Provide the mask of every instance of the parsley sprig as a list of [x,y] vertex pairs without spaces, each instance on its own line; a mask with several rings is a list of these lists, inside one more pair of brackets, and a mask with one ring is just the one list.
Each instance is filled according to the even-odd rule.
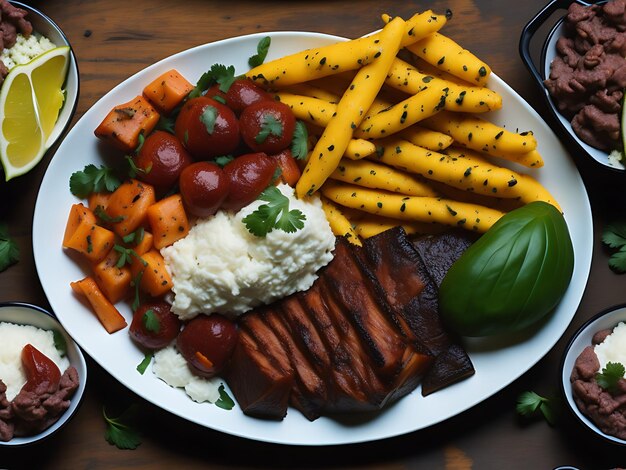
[[188,97],[189,99],[201,96],[208,88],[217,83],[221,92],[226,93],[229,89],[235,79],[235,69],[232,65],[228,67],[221,64],[213,64],[207,72],[203,73],[197,83],[195,88],[189,93]]
[[617,272],[622,273],[626,272],[626,222],[618,222],[607,225],[603,231],[602,238],[602,242],[609,247],[618,250],[613,253],[609,259],[609,264],[610,268]]
[[217,407],[227,410],[231,410],[235,404],[232,398],[228,394],[225,389],[223,384],[220,384],[219,389],[219,394],[220,394],[219,398],[215,403]]
[[293,157],[299,160],[307,159],[308,151],[308,132],[305,124],[301,121],[296,121],[296,125],[295,127],[291,145],[291,150]]
[[262,117],[261,122],[259,133],[255,137],[256,143],[260,144],[264,142],[270,136],[274,136],[278,138],[282,137],[283,131],[283,126],[280,120],[279,120],[271,114],[267,114]]
[[9,236],[7,224],[0,224],[0,272],[4,271],[10,266],[18,262],[20,256],[18,247],[15,241]]
[[245,217],[243,221],[247,229],[253,234],[258,237],[263,237],[273,230],[278,229],[290,233],[303,228],[306,217],[300,210],[295,209],[289,210],[289,198],[282,194],[278,188],[274,186],[269,186],[260,194],[259,199],[268,202],[268,204],[262,204],[254,211]]
[[257,53],[249,58],[248,61],[249,66],[252,68],[256,67],[260,65],[264,62],[269,50],[271,43],[271,39],[268,35],[260,40],[257,46]]
[[119,416],[114,418],[108,416],[104,407],[102,413],[107,425],[105,433],[105,439],[112,445],[114,445],[120,449],[125,449],[132,450],[137,448],[141,443],[141,439],[138,431],[133,428],[131,424],[135,417],[137,411],[135,406],[131,406]]
[[616,392],[619,380],[623,378],[626,372],[624,365],[618,362],[608,362],[602,370],[601,372],[596,374],[595,379],[599,386],[611,393]]
[[516,406],[516,410],[519,415],[528,417],[535,416],[539,411],[550,425],[554,425],[555,421],[553,406],[551,399],[539,395],[532,391],[526,391],[519,395]]
[[120,186],[121,182],[113,169],[102,165],[98,168],[95,164],[87,164],[82,171],[77,171],[72,174],[70,178],[70,191],[76,196],[80,198],[85,198],[94,192],[113,192]]

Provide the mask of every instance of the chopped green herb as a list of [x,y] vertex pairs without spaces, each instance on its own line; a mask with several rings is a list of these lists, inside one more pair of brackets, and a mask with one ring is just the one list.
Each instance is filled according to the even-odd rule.
[[94,209],[94,215],[99,218],[102,222],[111,224],[120,222],[124,220],[125,216],[112,217],[107,214],[103,206],[99,205]]
[[289,233],[297,231],[303,227],[306,216],[298,209],[289,210],[289,199],[281,193],[279,189],[274,186],[269,186],[260,194],[259,199],[267,202],[270,204],[262,204],[254,211],[242,220],[249,231],[256,236],[263,237],[273,230],[278,229]]
[[160,116],[159,120],[154,128],[157,130],[162,130],[174,134],[175,118],[172,116]]
[[550,425],[553,425],[555,421],[554,413],[550,399],[541,396],[530,390],[519,395],[516,406],[517,413],[522,416],[533,416],[539,411]]
[[219,88],[224,94],[228,91],[235,79],[235,69],[232,65],[228,67],[221,64],[213,64],[210,70],[204,73],[199,79],[195,88],[189,93],[188,97],[193,98],[201,96],[206,90],[216,83],[219,84]]
[[158,316],[155,313],[153,309],[149,309],[143,314],[142,320],[143,324],[147,331],[155,333],[159,333],[161,326]]
[[134,287],[134,297],[131,308],[134,313],[139,307],[141,303],[141,300],[139,287],[143,276],[144,270],[140,270],[137,274],[131,281],[131,287]]
[[115,244],[113,249],[121,254],[115,266],[121,269],[124,265],[132,263],[132,258],[134,257],[141,262],[143,266],[147,266],[146,262],[137,252],[132,249],[128,248],[118,244]]
[[217,407],[227,410],[231,410],[235,405],[233,400],[228,394],[225,390],[224,386],[222,383],[219,388],[219,392],[220,396],[218,400],[214,403]]
[[270,47],[271,43],[271,39],[268,35],[260,40],[257,46],[257,54],[253,55],[248,59],[248,63],[251,68],[257,67],[263,63],[266,57]]
[[234,160],[234,156],[230,155],[225,155],[223,156],[219,156],[214,159],[214,162],[219,166],[223,168],[225,166],[229,163]]
[[112,192],[119,187],[121,183],[115,174],[113,169],[102,165],[98,168],[93,163],[85,166],[83,170],[75,172],[70,176],[70,190],[72,194],[80,198],[86,198],[90,194],[96,192]]
[[204,108],[203,112],[199,118],[204,125],[206,129],[208,134],[212,134],[214,130],[216,121],[218,116],[218,110],[213,106],[208,105]]
[[131,156],[127,155],[126,154],[125,158],[128,164],[128,176],[135,179],[138,174],[149,174],[152,169],[152,164],[149,164],[145,169],[137,167],[134,160]]
[[137,245],[142,242],[145,234],[145,230],[143,227],[139,227],[138,229],[131,233],[123,237],[122,239],[124,243]]
[[67,343],[64,336],[58,331],[58,330],[54,329],[52,330],[53,336],[53,340],[55,348],[60,354],[61,356],[65,356],[67,353]]
[[154,355],[150,352],[145,354],[144,358],[141,362],[136,368],[137,371],[142,375],[144,374],[148,366],[151,362]]
[[10,266],[18,262],[20,257],[19,249],[15,241],[9,237],[7,224],[0,224],[0,272],[4,271]]
[[264,142],[271,135],[278,137],[281,137],[283,132],[283,126],[280,120],[276,119],[273,115],[269,114],[265,114],[262,118],[261,124],[259,132],[255,138],[256,143],[260,144]]
[[291,150],[293,157],[299,160],[306,159],[308,152],[308,132],[305,124],[301,121],[296,121],[296,124],[292,140],[291,146]]
[[608,362],[601,372],[596,375],[595,379],[599,386],[610,392],[614,392],[616,391],[619,380],[623,378],[626,371],[624,365],[618,362]]
[[103,406],[103,416],[106,422],[107,426],[105,433],[105,439],[112,445],[114,445],[120,449],[125,449],[132,450],[137,448],[141,443],[141,439],[138,432],[127,423],[132,419],[133,409],[131,407],[115,419],[107,416],[105,408]]

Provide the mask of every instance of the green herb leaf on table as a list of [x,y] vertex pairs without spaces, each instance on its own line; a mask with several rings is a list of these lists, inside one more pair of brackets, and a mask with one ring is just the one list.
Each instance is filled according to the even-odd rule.
[[271,39],[268,35],[260,40],[257,46],[257,53],[249,58],[248,61],[249,66],[252,68],[256,67],[260,65],[264,62],[269,50],[271,43]]
[[526,391],[519,395],[516,406],[516,410],[519,415],[527,417],[531,417],[540,412],[550,425],[554,425],[555,420],[554,411],[552,408],[552,404],[550,399],[539,395],[537,393],[530,391]]
[[219,388],[219,392],[220,396],[218,400],[214,403],[217,407],[227,410],[231,410],[235,405],[233,400],[228,394],[225,389],[222,383]]
[[611,248],[619,250],[614,252],[609,259],[609,264],[610,268],[617,272],[623,273],[626,272],[626,222],[618,222],[608,225],[604,228],[602,236],[602,242]]
[[152,362],[153,355],[150,351],[150,353],[146,353],[144,358],[140,364],[136,367],[136,370],[142,375],[144,374],[147,369],[148,365]]
[[306,159],[308,152],[308,132],[305,124],[301,121],[296,121],[296,124],[292,140],[291,147],[292,156],[297,159],[300,160]]
[[281,137],[283,132],[283,127],[282,123],[273,116],[274,115],[267,115],[263,116],[259,132],[255,138],[256,143],[260,144],[264,142],[271,135],[278,137]]
[[0,224],[0,272],[4,271],[10,266],[18,262],[20,257],[19,249],[15,241],[9,237],[7,224]]
[[72,194],[80,198],[85,198],[95,192],[112,192],[120,186],[121,182],[115,174],[114,169],[101,165],[99,169],[93,163],[85,166],[83,170],[74,172],[70,178],[70,190]]
[[618,362],[608,362],[601,372],[597,374],[595,378],[598,385],[609,392],[613,392],[617,389],[617,385],[620,379],[624,378],[626,371],[624,365]]
[[278,229],[288,232],[294,232],[303,228],[306,217],[300,210],[294,209],[289,211],[289,198],[283,195],[278,188],[274,186],[270,186],[263,191],[258,198],[269,203],[260,205],[257,209],[245,217],[243,221],[247,229],[256,236],[261,237],[265,236],[274,229]]
[[112,418],[107,416],[105,408],[103,406],[103,416],[106,422],[107,426],[105,433],[105,439],[112,445],[114,445],[120,449],[125,449],[132,450],[137,448],[141,443],[141,439],[139,433],[129,424],[133,417],[134,413],[133,407],[131,406],[126,411],[116,418]]

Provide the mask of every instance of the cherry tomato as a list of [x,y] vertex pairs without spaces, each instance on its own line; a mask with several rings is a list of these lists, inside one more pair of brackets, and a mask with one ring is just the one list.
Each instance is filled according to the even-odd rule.
[[224,168],[224,172],[229,181],[230,191],[222,206],[225,209],[236,211],[254,201],[271,182],[278,166],[278,161],[269,157],[263,153],[253,153],[239,156],[227,164]]
[[178,336],[177,341],[177,347],[194,372],[204,377],[212,377],[220,373],[227,364],[234,350],[238,336],[238,331],[235,323],[218,314],[199,315],[188,322]]
[[226,93],[222,92],[220,89],[218,84],[214,84],[216,85],[211,86],[204,94],[205,97],[213,99],[220,102],[226,102]]
[[141,170],[137,175],[138,179],[154,186],[160,193],[169,190],[178,180],[179,176],[183,169],[192,163],[192,158],[182,145],[180,141],[176,136],[164,131],[158,130],[149,135],[145,140],[138,154],[134,160],[137,167]]
[[238,121],[233,111],[225,105],[205,96],[189,99],[182,108],[175,122],[175,134],[194,158],[203,160],[217,156],[230,154],[236,149],[240,141]]
[[48,384],[45,390],[57,390],[61,379],[61,373],[57,365],[49,358],[30,344],[26,344],[22,350],[21,355],[21,359],[27,380],[21,389],[27,391],[34,391],[44,383]]
[[248,106],[259,101],[273,101],[273,97],[268,93],[249,79],[236,79],[231,85],[226,95],[226,103],[236,114],[240,113]]
[[281,152],[270,157],[276,159],[281,170],[280,181],[294,187],[301,176],[301,171],[296,160],[293,156],[291,150],[286,149]]
[[141,346],[150,349],[159,349],[164,347],[171,343],[178,335],[182,323],[176,315],[172,312],[169,304],[164,301],[152,301],[142,304],[135,312],[129,330],[130,337]]
[[229,193],[229,179],[224,172],[217,164],[210,162],[197,162],[190,165],[183,170],[179,179],[180,192],[185,206],[190,213],[199,217],[207,217],[215,214],[227,197]]
[[294,132],[296,120],[294,115],[290,108],[286,104],[275,101],[259,101],[250,105],[243,110],[240,117],[240,123],[241,135],[245,143],[255,152],[264,152],[268,154],[278,153],[288,147],[291,143]]

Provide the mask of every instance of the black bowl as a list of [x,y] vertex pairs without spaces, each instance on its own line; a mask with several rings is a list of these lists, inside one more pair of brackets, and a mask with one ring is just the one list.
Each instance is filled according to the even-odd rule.
[[[599,167],[617,173],[624,174],[626,170],[623,165],[615,165],[609,160],[607,152],[595,148],[582,141],[574,132],[568,119],[560,113],[556,104],[544,84],[544,80],[549,76],[551,63],[556,55],[556,42],[563,32],[564,28],[564,15],[557,21],[547,35],[543,44],[539,68],[535,63],[530,52],[531,41],[539,29],[559,10],[567,10],[570,4],[575,3],[571,0],[552,0],[531,19],[522,31],[519,46],[520,55],[541,93],[553,117],[556,124],[551,126],[557,135],[576,149],[574,157],[591,159]],[[574,2],[584,6],[595,4],[578,0]]]

